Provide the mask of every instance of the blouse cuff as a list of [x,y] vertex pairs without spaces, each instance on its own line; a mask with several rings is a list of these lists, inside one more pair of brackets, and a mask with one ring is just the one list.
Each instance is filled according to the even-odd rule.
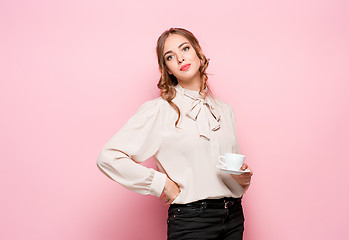
[[155,196],[159,198],[164,188],[166,181],[167,175],[158,171],[154,170],[154,176],[152,180],[152,182],[150,186],[150,194]]

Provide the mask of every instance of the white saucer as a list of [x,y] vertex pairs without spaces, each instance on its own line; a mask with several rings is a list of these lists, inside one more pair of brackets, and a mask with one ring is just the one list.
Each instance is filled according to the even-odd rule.
[[230,173],[228,174],[240,175],[244,173],[246,173],[250,172],[250,169],[242,170],[238,170],[228,169],[223,165],[217,165],[216,167],[220,169],[225,172]]

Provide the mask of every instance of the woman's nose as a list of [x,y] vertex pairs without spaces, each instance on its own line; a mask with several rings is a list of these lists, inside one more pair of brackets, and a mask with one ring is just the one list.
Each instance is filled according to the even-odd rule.
[[183,62],[184,60],[185,59],[181,56],[179,56],[178,55],[177,60],[179,64]]

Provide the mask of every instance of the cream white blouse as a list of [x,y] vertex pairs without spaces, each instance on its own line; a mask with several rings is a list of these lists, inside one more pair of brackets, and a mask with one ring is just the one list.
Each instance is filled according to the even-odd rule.
[[[244,190],[230,175],[217,168],[219,155],[223,155],[228,152],[240,153],[236,131],[234,110],[230,105],[209,95],[204,100],[198,91],[186,89],[177,84],[175,87],[176,95],[173,101],[179,108],[181,112],[181,117],[176,129],[175,124],[178,115],[176,111],[161,97],[145,102],[118,132],[104,145],[97,159],[97,166],[108,177],[130,190],[143,194],[149,194],[159,197],[163,190],[167,176],[179,185],[181,192],[172,203],[187,203],[205,198],[242,197]],[[145,161],[153,156],[158,169],[148,168],[138,163]]]

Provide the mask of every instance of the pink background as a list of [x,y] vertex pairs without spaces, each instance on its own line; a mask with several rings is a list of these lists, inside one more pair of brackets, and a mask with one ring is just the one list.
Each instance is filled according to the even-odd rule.
[[[158,96],[156,85],[159,75],[155,52],[156,40],[162,32],[172,26],[187,28],[197,36],[207,57],[211,59],[209,69],[209,82],[217,96],[231,104],[235,108],[240,145],[248,163],[254,171],[253,182],[243,201],[246,219],[245,240],[348,239],[347,216],[349,211],[348,182],[349,101],[348,96],[349,54],[348,1],[330,0],[254,1],[123,1],[40,1],[36,0],[16,1],[10,0],[0,4],[1,140],[1,224],[0,239],[45,239],[60,240],[165,239],[167,208],[156,197],[140,195],[125,189],[102,174],[96,167],[96,159],[103,145],[134,113],[143,102]],[[146,166],[154,166],[151,160],[146,162]]]

